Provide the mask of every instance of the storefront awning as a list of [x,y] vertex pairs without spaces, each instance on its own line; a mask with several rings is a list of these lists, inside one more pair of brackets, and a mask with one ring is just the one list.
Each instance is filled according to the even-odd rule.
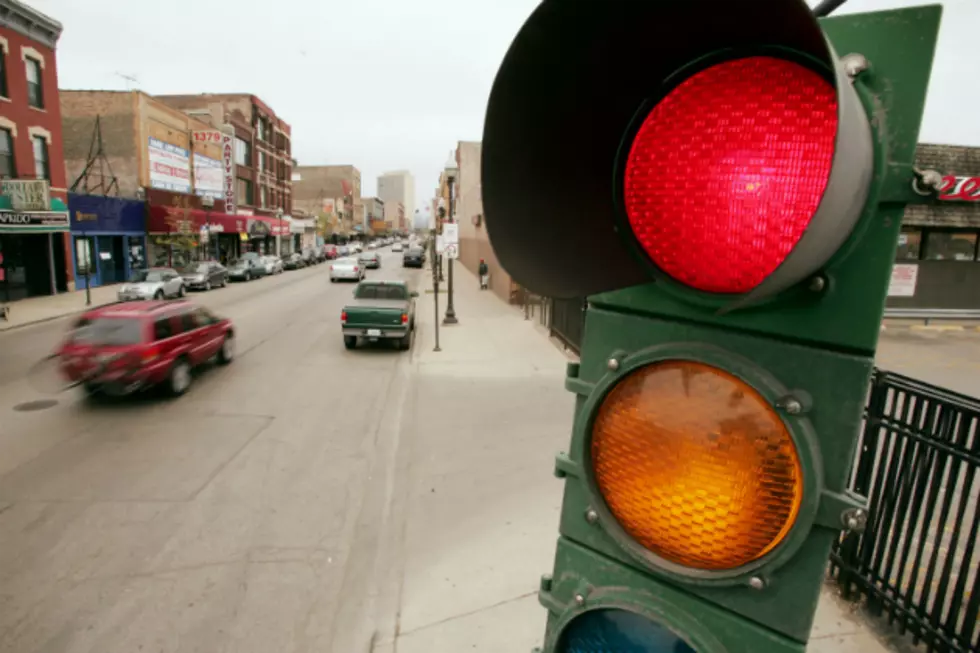
[[11,233],[53,233],[69,231],[69,213],[65,211],[42,211],[32,212],[10,211],[0,211],[0,232]]
[[255,237],[260,237],[265,235],[276,236],[290,233],[287,221],[269,217],[232,215],[202,210],[155,205],[149,205],[147,225],[150,234],[171,234],[175,233],[198,234],[205,226],[213,233],[230,233],[249,234]]

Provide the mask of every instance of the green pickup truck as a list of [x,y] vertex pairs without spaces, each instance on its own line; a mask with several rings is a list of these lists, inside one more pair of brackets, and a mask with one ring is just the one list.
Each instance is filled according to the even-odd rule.
[[415,299],[419,293],[410,291],[405,281],[361,281],[353,292],[353,301],[345,306],[341,314],[342,332],[346,349],[355,349],[359,337],[372,342],[383,340],[397,340],[401,350],[408,350],[411,346],[415,325]]

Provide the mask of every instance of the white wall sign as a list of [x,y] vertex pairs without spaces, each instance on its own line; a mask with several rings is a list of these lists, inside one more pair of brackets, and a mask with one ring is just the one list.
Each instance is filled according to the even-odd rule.
[[11,199],[12,208],[16,211],[47,211],[50,207],[49,181],[45,180],[26,180],[4,179],[0,183],[0,192]]
[[459,225],[455,223],[447,223],[449,222],[443,224],[443,237],[444,241],[447,245],[451,244],[458,245],[459,239]]
[[918,264],[895,264],[892,269],[890,281],[887,293],[889,297],[914,297],[916,288],[918,268]]
[[225,213],[233,216],[236,212],[236,167],[234,155],[234,134],[233,127],[226,125],[222,133],[223,192],[222,196],[225,202]]
[[224,199],[224,178],[222,162],[199,154],[194,152],[193,156],[194,168],[194,180],[195,194],[199,196],[209,196],[215,199]]
[[436,253],[442,255],[445,250],[445,245],[444,236],[441,234],[436,234]]
[[150,184],[152,188],[187,193],[191,192],[190,161],[189,152],[185,149],[149,136],[148,143],[148,153]]

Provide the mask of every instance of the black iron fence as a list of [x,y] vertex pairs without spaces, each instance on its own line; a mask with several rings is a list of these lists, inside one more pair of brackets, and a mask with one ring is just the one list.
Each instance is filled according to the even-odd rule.
[[586,304],[585,298],[573,298],[569,299],[551,299],[550,331],[552,335],[560,340],[571,350],[580,353],[584,331]]
[[930,652],[961,653],[980,650],[980,579],[978,573],[980,516],[977,507],[980,490],[980,400],[878,369],[873,376],[864,426],[850,488],[869,499],[868,523],[864,532],[847,534],[838,543],[832,556],[832,569],[846,599],[865,595],[871,614],[881,616]]

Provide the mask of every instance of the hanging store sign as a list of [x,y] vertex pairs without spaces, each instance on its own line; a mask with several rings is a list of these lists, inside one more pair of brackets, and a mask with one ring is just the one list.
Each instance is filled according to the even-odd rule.
[[974,176],[963,176],[945,175],[943,179],[942,185],[940,186],[938,199],[945,201],[961,201],[976,202],[980,201],[980,177]]
[[22,232],[26,233],[49,232],[69,232],[69,215],[67,211],[40,211],[34,212],[0,211],[0,232]]
[[194,167],[194,179],[195,195],[200,196],[209,196],[217,200],[225,198],[224,185],[223,162],[195,153],[193,157]]
[[236,214],[236,167],[234,155],[234,130],[230,125],[226,125],[221,133],[223,180],[223,192],[222,196],[225,203],[225,212],[229,214]]
[[9,198],[13,209],[17,211],[47,211],[50,207],[50,188],[48,180],[32,180],[4,179],[0,184],[0,192]]

